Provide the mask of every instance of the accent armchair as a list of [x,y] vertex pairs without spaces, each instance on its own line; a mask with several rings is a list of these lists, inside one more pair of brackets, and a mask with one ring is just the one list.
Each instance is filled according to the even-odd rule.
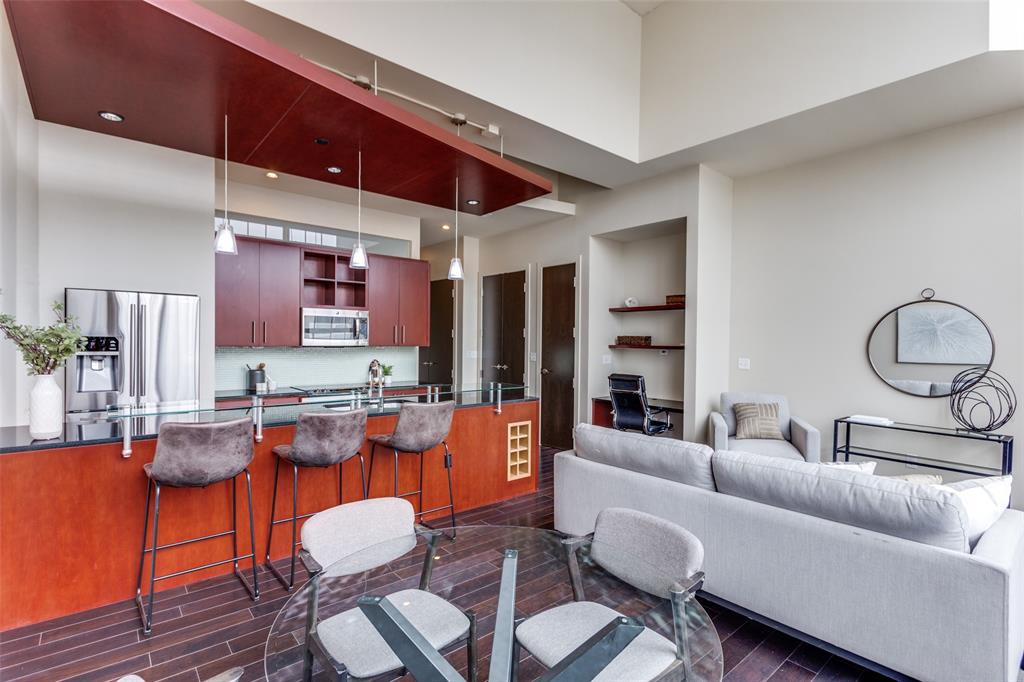
[[[787,399],[783,395],[740,392],[722,392],[720,400],[721,412],[712,412],[709,417],[709,445],[716,450],[736,450],[770,456],[813,462],[820,462],[821,435],[819,431],[804,420],[791,415]],[[776,403],[779,407],[779,427],[784,439],[736,439],[737,424],[733,407],[739,403]]]

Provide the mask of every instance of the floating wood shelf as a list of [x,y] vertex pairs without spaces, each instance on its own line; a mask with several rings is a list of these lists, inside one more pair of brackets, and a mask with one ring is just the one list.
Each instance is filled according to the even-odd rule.
[[331,278],[315,277],[304,277],[304,281],[311,282],[317,282],[334,283],[335,280]]
[[607,347],[611,349],[625,349],[648,350],[683,350],[685,345],[631,345],[611,344]]
[[609,312],[616,313],[624,313],[647,312],[660,311],[681,310],[685,310],[685,304],[663,304],[661,305],[633,306],[634,307],[613,307],[609,308]]
[[355,280],[337,280],[338,284],[361,285],[365,285],[366,283],[365,281]]

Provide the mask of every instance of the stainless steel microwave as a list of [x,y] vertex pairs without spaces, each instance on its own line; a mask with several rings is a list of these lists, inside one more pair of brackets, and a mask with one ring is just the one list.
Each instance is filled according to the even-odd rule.
[[369,346],[369,333],[368,310],[345,309],[302,308],[302,346],[342,347],[349,346]]

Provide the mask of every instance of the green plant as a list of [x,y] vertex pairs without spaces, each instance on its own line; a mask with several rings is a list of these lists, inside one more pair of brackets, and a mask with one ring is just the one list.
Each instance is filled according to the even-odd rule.
[[381,368],[383,376],[392,376],[393,369],[393,365],[382,364]]
[[28,367],[30,375],[44,375],[51,374],[63,365],[66,360],[83,347],[84,337],[72,319],[66,317],[62,303],[56,302],[51,306],[57,318],[55,323],[45,327],[36,327],[18,324],[12,315],[0,313],[0,331],[18,346],[24,362]]

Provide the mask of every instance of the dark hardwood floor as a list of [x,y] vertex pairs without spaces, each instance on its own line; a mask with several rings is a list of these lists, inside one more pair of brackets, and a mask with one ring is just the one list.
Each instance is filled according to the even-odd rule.
[[[288,595],[266,570],[261,577],[262,599],[254,604],[233,576],[226,576],[158,593],[156,600],[156,627],[152,636],[142,637],[134,602],[126,601],[0,633],[0,680],[110,680],[134,672],[149,682],[160,680],[197,682],[237,665],[245,668],[245,680],[262,679],[264,649],[269,629]],[[722,640],[726,680],[758,682],[852,681],[876,679],[876,675],[789,636],[710,603],[704,602]],[[459,524],[495,524],[551,528],[553,523],[553,496],[551,462],[554,450],[544,448],[538,492],[458,515]]]

